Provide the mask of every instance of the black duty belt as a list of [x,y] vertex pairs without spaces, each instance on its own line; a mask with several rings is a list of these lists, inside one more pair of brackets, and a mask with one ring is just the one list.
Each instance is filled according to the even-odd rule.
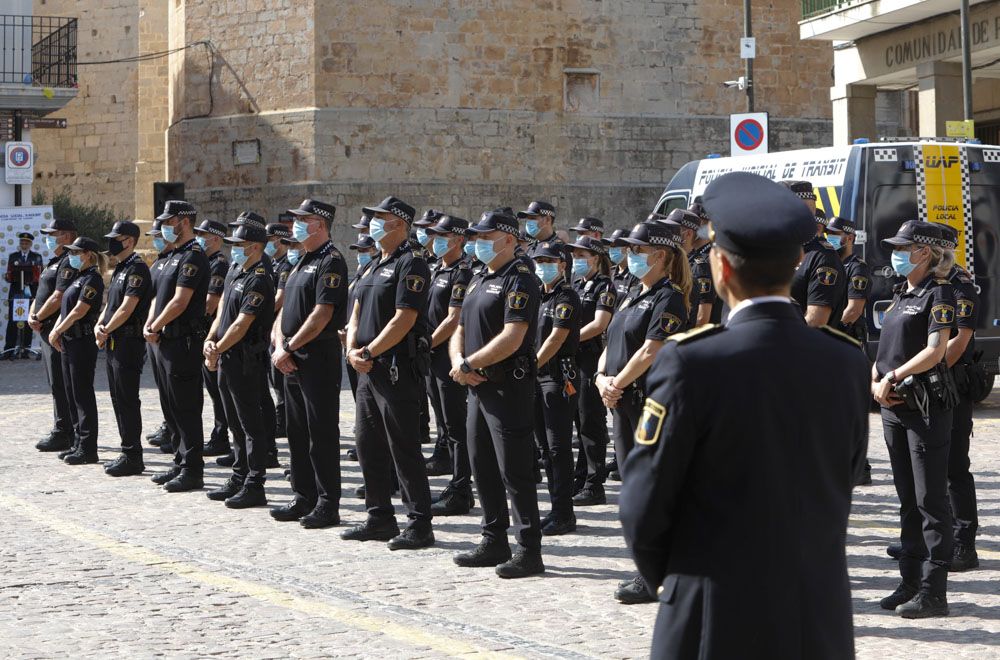
[[204,323],[201,321],[173,321],[161,330],[161,337],[169,339],[182,338],[197,334],[204,331]]
[[131,323],[126,323],[113,331],[110,336],[115,339],[139,338],[143,337],[143,332],[141,324]]
[[79,321],[69,328],[63,335],[68,338],[75,339],[87,337],[94,335],[94,324],[85,322]]

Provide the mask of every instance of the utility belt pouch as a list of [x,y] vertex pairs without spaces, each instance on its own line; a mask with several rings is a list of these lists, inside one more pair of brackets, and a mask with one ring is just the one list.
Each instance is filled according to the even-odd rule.
[[926,419],[929,415],[929,396],[925,385],[922,380],[911,375],[901,382],[896,384],[893,389],[898,396],[903,400],[903,404],[907,410],[918,412]]

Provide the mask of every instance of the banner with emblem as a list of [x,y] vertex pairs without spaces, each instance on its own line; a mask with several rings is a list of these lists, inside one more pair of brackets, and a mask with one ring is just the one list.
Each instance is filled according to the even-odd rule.
[[[0,269],[6,270],[7,260],[19,250],[19,233],[28,232],[34,235],[35,239],[31,250],[40,254],[45,264],[52,255],[45,247],[40,230],[53,219],[53,210],[51,206],[24,206],[0,208]],[[9,306],[6,302],[9,298],[11,284],[0,279],[0,296],[4,302],[0,307],[0,328],[5,330],[8,320]],[[40,348],[40,340],[37,333],[33,333],[32,348]],[[14,318],[15,323],[20,319]]]

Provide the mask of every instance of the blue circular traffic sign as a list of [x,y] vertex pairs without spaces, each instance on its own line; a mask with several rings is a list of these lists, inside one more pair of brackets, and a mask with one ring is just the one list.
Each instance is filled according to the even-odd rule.
[[734,133],[734,138],[737,145],[742,149],[748,151],[752,151],[761,146],[765,136],[765,131],[761,123],[754,119],[745,119],[736,126]]
[[30,152],[24,147],[19,146],[12,149],[10,153],[10,161],[13,166],[18,167],[26,167],[30,162]]

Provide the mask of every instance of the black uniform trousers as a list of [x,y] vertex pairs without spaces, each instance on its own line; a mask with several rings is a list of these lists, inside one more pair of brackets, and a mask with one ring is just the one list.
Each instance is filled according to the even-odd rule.
[[907,410],[903,405],[881,409],[884,434],[889,453],[895,487],[900,501],[902,554],[898,563],[903,583],[936,596],[945,596],[947,575],[952,557],[953,533],[947,481],[952,419],[952,410],[943,410],[932,402],[928,425],[918,412]]
[[[546,472],[546,479],[550,498],[552,515],[568,518],[573,512],[572,498],[574,494],[574,467],[572,441],[574,413],[577,409],[577,394],[566,397],[564,382],[561,376],[557,378],[540,374],[536,380],[534,436],[541,452],[542,464]],[[553,357],[545,367],[560,368],[550,363],[558,359]]]
[[267,372],[271,366],[266,353],[262,352],[256,355],[247,355],[242,344],[238,344],[221,355],[216,374],[219,388],[233,440],[234,462],[233,473],[248,486],[263,486],[270,443],[273,433],[265,427],[262,399],[270,394],[260,387],[262,382],[266,385]]
[[[12,349],[20,345],[23,349],[27,349],[31,347],[33,333],[26,321],[19,328],[19,322],[13,321],[13,311],[15,298],[8,301],[8,309],[6,333],[4,350]],[[19,343],[19,333],[21,341]]]
[[218,372],[211,372],[203,363],[202,368],[202,375],[206,390],[212,403],[213,415],[213,427],[212,438],[220,437],[225,439],[228,433],[229,427],[226,415],[226,408],[220,390],[219,383]]
[[41,355],[47,379],[53,399],[53,415],[54,421],[53,430],[58,433],[67,435],[73,440],[75,432],[70,411],[70,405],[64,380],[61,353],[53,348],[48,341],[48,335],[54,325],[45,324],[40,332],[41,338]]
[[612,409],[614,444],[618,467],[623,481],[625,478],[624,467],[627,456],[634,446],[634,437],[642,412],[644,401],[641,390],[633,384],[624,391],[616,407]]
[[272,364],[267,371],[267,378],[270,388],[274,393],[273,401],[276,414],[276,419],[284,419],[285,415],[284,382],[284,374]]
[[339,507],[341,488],[339,417],[339,399],[341,380],[340,344],[334,340],[315,340],[294,353],[297,370],[284,378],[287,431],[290,454],[291,486],[296,499],[313,505],[323,502]]
[[399,479],[402,500],[407,509],[407,515],[413,525],[429,526],[431,519],[431,499],[418,426],[420,415],[420,398],[426,399],[423,374],[419,374],[410,357],[396,356],[398,380],[391,382],[389,357],[376,358],[369,374],[358,373],[358,388],[356,394],[357,452],[365,484],[366,506],[370,518],[377,519],[394,517],[394,511],[390,498],[393,491],[392,472],[394,466]]
[[446,343],[431,351],[431,373],[428,378],[429,390],[432,406],[435,410],[439,433],[450,454],[453,470],[450,486],[454,489],[467,490],[471,485],[471,468],[466,431],[468,388],[458,383],[449,375],[451,366]]
[[137,458],[142,456],[141,435],[142,430],[141,405],[139,394],[140,381],[146,356],[146,341],[140,336],[117,338],[111,336],[105,344],[106,366],[110,394],[121,443],[122,453]]
[[[445,424],[440,393],[438,389],[438,383],[433,371],[425,379],[425,388],[430,407],[433,412],[437,431],[437,436],[432,456],[444,460],[453,461],[453,456],[450,448],[451,442],[444,428]],[[464,414],[461,425],[464,430]],[[463,390],[462,397],[464,401],[465,395]],[[432,363],[434,359],[432,350]],[[447,354],[446,348],[443,353]]]
[[[467,434],[472,471],[483,512],[483,535],[486,540],[505,543],[512,513],[516,540],[524,548],[537,551],[542,546],[535,476],[535,449],[530,411],[534,407],[535,379],[531,372],[518,380],[508,371],[502,383],[486,382],[469,389],[468,401]],[[509,494],[511,506],[509,511],[507,500]]]
[[[263,443],[265,454],[277,457],[276,436],[277,421],[275,404],[270,391],[268,376],[271,366],[260,371],[257,379],[260,393],[261,410],[264,429]],[[265,349],[260,352],[258,357],[266,365],[272,365],[269,351]]]
[[583,481],[583,488],[602,489],[606,479],[605,468],[609,438],[607,426],[607,410],[594,383],[600,352],[580,351],[577,356],[580,377],[575,422],[580,442],[580,452],[576,470],[578,481]]
[[78,449],[88,454],[97,454],[98,421],[98,415],[94,383],[98,350],[93,335],[72,338],[62,335],[62,363],[64,382],[78,441]]
[[163,423],[167,426],[168,438],[173,448],[179,446],[179,435],[173,415],[168,404],[167,390],[163,380],[163,368],[159,350],[158,344],[147,343],[147,356],[149,360],[157,389],[158,398],[164,419]]
[[178,439],[174,461],[181,468],[197,473],[203,472],[204,465],[203,456],[204,435],[202,425],[204,394],[202,367],[203,361],[201,351],[202,343],[196,335],[171,338],[161,337],[159,343],[159,359],[161,370],[161,382],[167,395],[165,413],[169,409],[177,429]]
[[970,548],[974,547],[978,526],[977,502],[974,478],[970,469],[971,465],[969,455],[970,441],[973,431],[973,401],[963,394],[958,405],[954,408],[948,466],[948,489],[953,518],[954,536],[955,543]]

